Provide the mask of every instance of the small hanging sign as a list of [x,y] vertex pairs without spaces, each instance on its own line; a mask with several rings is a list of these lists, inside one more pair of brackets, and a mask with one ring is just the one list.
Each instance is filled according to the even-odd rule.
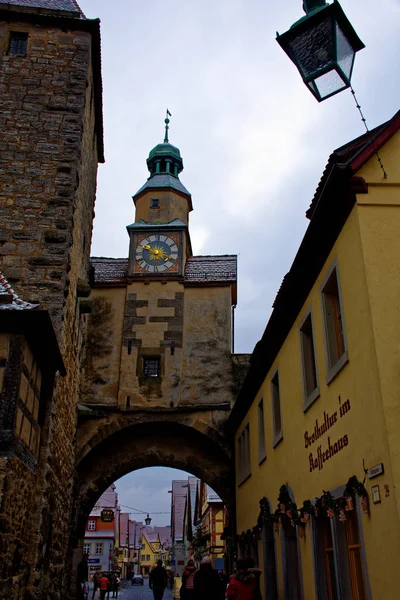
[[372,479],[380,475],[384,474],[384,467],[383,463],[380,463],[367,470],[367,475],[369,479]]
[[100,517],[102,522],[108,523],[112,523],[114,520],[114,511],[111,509],[102,509]]

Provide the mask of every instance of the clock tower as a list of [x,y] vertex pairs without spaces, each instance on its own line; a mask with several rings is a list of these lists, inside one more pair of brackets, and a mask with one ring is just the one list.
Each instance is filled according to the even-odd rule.
[[182,278],[186,260],[192,253],[188,228],[189,212],[193,209],[191,195],[179,179],[179,174],[183,169],[183,162],[178,148],[169,143],[168,133],[169,129],[169,120],[167,111],[164,141],[150,151],[147,164],[150,175],[147,181],[133,197],[136,210],[136,221],[127,227],[130,238],[129,269],[129,276],[147,279],[166,278]]
[[[129,256],[125,258],[92,257],[92,313],[90,319],[90,339],[98,340],[100,348],[91,351],[86,368],[86,387],[82,393],[86,403],[97,402],[118,406],[120,410],[132,411],[149,410],[194,410],[193,406],[229,406],[232,400],[232,307],[236,305],[237,256],[233,255],[211,256],[193,256],[188,228],[189,214],[192,209],[191,195],[178,178],[184,166],[179,149],[168,142],[169,112],[165,120],[165,139],[150,151],[147,162],[150,175],[146,182],[133,197],[136,211],[135,221],[127,227],[130,241]],[[106,339],[104,347],[99,343]]]

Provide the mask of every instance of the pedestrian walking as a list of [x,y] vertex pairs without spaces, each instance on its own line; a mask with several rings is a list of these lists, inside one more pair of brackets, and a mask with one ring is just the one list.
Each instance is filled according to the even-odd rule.
[[181,600],[194,600],[194,577],[196,572],[196,568],[194,560],[190,559],[187,564],[182,575],[182,584],[180,592],[180,596]]
[[88,555],[84,553],[82,559],[78,565],[77,570],[77,578],[76,582],[77,586],[77,596],[79,600],[84,600],[83,584],[88,581]]
[[100,584],[101,574],[99,571],[96,571],[93,577],[93,587],[92,600],[94,600],[96,593],[96,592],[99,588]]
[[120,584],[120,580],[117,574],[115,572],[111,580],[111,584],[112,598],[118,598],[118,592]]
[[256,575],[248,570],[249,562],[247,559],[239,559],[237,562],[237,573],[231,577],[226,593],[227,600],[259,600],[259,587]]
[[159,559],[157,562],[157,566],[150,572],[149,581],[149,586],[153,592],[154,600],[162,600],[164,591],[167,586],[168,581],[166,569],[162,565],[162,560]]
[[223,600],[225,597],[225,591],[223,588],[221,580],[217,572],[213,569],[211,559],[210,557],[204,557],[201,561],[200,567],[194,576],[194,600]]
[[180,596],[180,592],[182,584],[181,579],[178,572],[175,576],[173,579],[173,596],[174,600],[179,600]]
[[109,580],[107,576],[103,573],[100,579],[100,598],[101,600],[105,600],[109,587]]

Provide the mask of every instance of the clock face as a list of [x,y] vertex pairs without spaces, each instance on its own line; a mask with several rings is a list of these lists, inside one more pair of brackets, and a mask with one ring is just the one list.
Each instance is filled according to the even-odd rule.
[[174,266],[178,258],[178,247],[176,241],[163,234],[152,234],[139,242],[136,248],[135,257],[141,269],[150,273],[159,273],[167,271]]

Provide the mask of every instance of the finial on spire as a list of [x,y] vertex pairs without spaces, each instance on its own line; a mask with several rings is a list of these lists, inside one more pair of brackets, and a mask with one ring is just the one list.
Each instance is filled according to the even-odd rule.
[[164,143],[168,143],[169,142],[168,135],[169,125],[170,119],[167,117],[172,116],[167,107],[166,111],[165,126],[165,132]]

